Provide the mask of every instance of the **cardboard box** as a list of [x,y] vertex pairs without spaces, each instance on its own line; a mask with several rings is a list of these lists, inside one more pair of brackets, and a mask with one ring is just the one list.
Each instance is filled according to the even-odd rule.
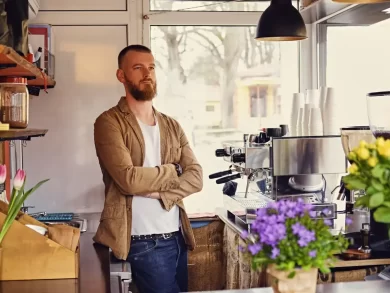
[[[78,278],[79,274],[79,245],[80,231],[70,226],[60,225],[47,226],[40,222],[25,214],[20,212],[8,231],[0,246],[0,281],[13,280],[59,279],[69,279]],[[49,230],[49,236],[44,236],[24,225],[29,224],[45,227]],[[6,210],[9,206],[0,201],[0,226],[1,228],[6,217]],[[54,242],[50,237],[57,240]]]

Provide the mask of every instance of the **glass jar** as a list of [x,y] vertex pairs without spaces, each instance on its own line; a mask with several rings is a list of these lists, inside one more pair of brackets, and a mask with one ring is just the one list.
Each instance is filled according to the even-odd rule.
[[373,92],[367,94],[367,108],[370,127],[373,134],[376,138],[381,137],[385,139],[390,139],[390,121],[389,117],[390,105],[390,90],[385,92]]
[[19,77],[0,77],[0,86],[1,108],[1,114],[0,118],[2,123],[9,124],[10,128],[25,128],[28,126],[29,114],[29,95],[27,87],[27,79]]

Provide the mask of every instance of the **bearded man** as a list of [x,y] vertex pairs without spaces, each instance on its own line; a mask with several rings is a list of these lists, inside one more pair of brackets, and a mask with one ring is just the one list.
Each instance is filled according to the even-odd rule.
[[150,49],[141,45],[132,45],[123,49],[118,56],[117,78],[124,86],[126,95],[120,99],[118,104],[100,115],[94,123],[94,138],[97,155],[102,172],[105,186],[105,201],[100,222],[94,241],[109,247],[117,259],[130,261],[133,279],[140,293],[167,293],[188,292],[187,251],[195,248],[195,242],[190,223],[183,204],[183,198],[200,191],[203,184],[202,169],[197,160],[179,123],[172,118],[157,111],[153,106],[152,102],[156,94],[155,60]]

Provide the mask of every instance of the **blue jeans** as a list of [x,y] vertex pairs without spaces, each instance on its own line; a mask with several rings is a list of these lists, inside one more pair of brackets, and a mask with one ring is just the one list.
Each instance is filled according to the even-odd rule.
[[181,233],[179,234],[168,239],[146,240],[132,240],[128,260],[131,264],[132,276],[139,293],[171,293],[188,292],[187,246]]

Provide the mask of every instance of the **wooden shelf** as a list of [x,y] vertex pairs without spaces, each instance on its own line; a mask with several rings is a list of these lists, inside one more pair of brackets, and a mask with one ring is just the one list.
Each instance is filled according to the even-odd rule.
[[29,140],[33,137],[40,137],[45,136],[48,130],[46,129],[12,129],[8,130],[0,131],[0,141],[22,140]]
[[56,84],[55,80],[49,77],[33,64],[29,62],[15,51],[11,48],[0,44],[0,76],[19,77],[24,77],[28,78],[28,85],[42,87],[44,87],[45,83],[44,81],[46,78],[47,84],[47,88],[53,88]]

